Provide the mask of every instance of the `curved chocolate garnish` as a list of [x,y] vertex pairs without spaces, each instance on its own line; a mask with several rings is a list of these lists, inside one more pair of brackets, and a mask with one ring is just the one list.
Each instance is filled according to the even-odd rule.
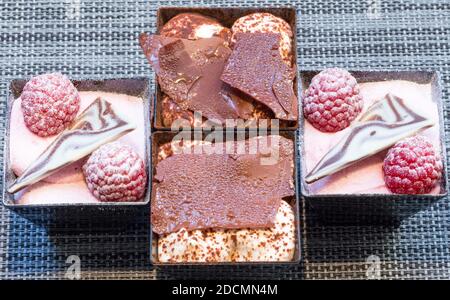
[[295,69],[288,67],[281,57],[278,49],[280,36],[279,34],[265,33],[238,33],[236,45],[226,65],[223,73],[221,77],[223,81],[249,95],[258,101],[267,106],[274,112],[276,117],[280,119],[291,120],[297,120],[298,114],[298,101],[293,89],[293,81],[295,77]]
[[306,183],[311,183],[345,168],[360,160],[375,154],[393,145],[398,141],[412,135],[420,130],[433,126],[434,122],[422,116],[411,108],[406,105],[404,100],[392,94],[387,94],[384,98],[372,104],[364,114],[359,118],[357,123],[352,127],[349,133],[345,136],[328,152],[325,155],[305,178]]
[[[218,229],[245,228],[266,228],[272,226],[281,198],[294,195],[293,174],[293,144],[291,140],[278,136],[271,136],[266,140],[259,137],[248,139],[239,146],[238,142],[214,143],[215,149],[221,149],[223,154],[209,154],[178,153],[166,158],[157,164],[153,187],[152,210],[152,221],[153,231],[158,234],[164,234],[177,231],[183,228],[189,230],[213,228]],[[270,156],[275,155],[273,164],[262,163]],[[246,154],[236,154],[243,144]],[[225,149],[233,149],[232,154],[226,154]],[[250,151],[254,145],[258,145],[257,151]]]
[[208,119],[224,124],[226,119],[250,118],[254,106],[249,102],[239,97],[234,96],[231,87],[219,80],[231,51],[223,39],[217,37],[193,40],[180,39],[142,33],[140,37],[140,43],[148,60],[156,72],[161,89],[183,109],[200,112]]
[[52,174],[61,168],[70,164],[86,156],[105,143],[112,141],[129,132],[136,128],[134,125],[114,111],[110,103],[98,97],[92,104],[85,109],[77,119],[50,144],[47,148],[24,172],[8,189],[8,193],[14,193]]

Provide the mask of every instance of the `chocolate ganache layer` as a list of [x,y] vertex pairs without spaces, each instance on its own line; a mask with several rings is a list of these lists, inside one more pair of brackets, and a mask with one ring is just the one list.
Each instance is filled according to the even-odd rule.
[[[293,141],[280,136],[253,137],[241,143],[237,142],[214,143],[214,154],[200,154],[181,152],[166,158],[156,165],[156,172],[153,185],[152,220],[153,231],[158,234],[165,234],[177,231],[184,227],[188,231],[198,229],[208,229],[267,228],[273,226],[276,213],[280,205],[280,198],[295,195],[293,179],[294,157]],[[238,154],[240,149],[245,149],[244,154]],[[221,148],[221,152],[216,151]]]

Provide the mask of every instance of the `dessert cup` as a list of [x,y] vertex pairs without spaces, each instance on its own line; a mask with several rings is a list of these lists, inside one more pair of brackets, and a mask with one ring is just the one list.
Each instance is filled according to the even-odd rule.
[[[294,148],[294,173],[293,175],[295,194],[286,201],[292,206],[295,216],[295,236],[296,240],[295,245],[295,252],[292,261],[284,262],[197,262],[167,263],[159,262],[157,258],[157,247],[155,247],[158,239],[158,236],[151,230],[151,242],[152,247],[151,258],[152,265],[165,266],[194,265],[248,265],[263,264],[267,265],[290,264],[298,264],[301,259],[300,234],[300,226],[301,222],[299,216],[300,210],[298,176],[298,164],[299,160],[298,149],[297,131],[285,131],[280,133],[280,135],[293,141]],[[160,131],[152,133],[152,171],[149,175],[152,181],[155,171],[160,146],[170,142],[177,133]],[[194,136],[194,131],[191,131],[193,141],[198,140],[199,136]],[[203,138],[211,132],[204,132],[202,138],[200,135],[200,140],[205,139]],[[235,135],[235,140],[241,140],[242,136]],[[248,138],[248,131],[243,134]],[[152,193],[152,199],[154,196]]]
[[[21,122],[17,121],[12,125],[12,117],[17,120],[17,111],[13,116],[14,101],[20,97],[27,79],[17,79],[10,82],[8,94],[8,113],[7,128],[5,136],[3,202],[6,207],[23,211],[28,209],[33,210],[41,208],[51,209],[66,208],[91,210],[103,210],[107,209],[118,210],[135,207],[144,207],[148,205],[150,197],[150,192],[147,188],[145,195],[140,201],[132,202],[99,202],[89,192],[84,183],[80,172],[65,171],[73,165],[65,167],[41,181],[30,186],[30,198],[37,195],[41,199],[34,204],[31,198],[26,201],[21,201],[24,197],[17,197],[19,192],[13,194],[8,192],[7,189],[17,177],[15,171],[22,168],[20,161],[16,157],[13,162],[10,152],[13,144],[16,151],[21,152],[22,158],[27,153],[17,147],[19,143],[11,141],[11,126],[15,126]],[[150,104],[149,83],[148,79],[142,78],[118,79],[93,80],[89,79],[71,80],[80,94],[90,101],[96,95],[109,95],[113,97],[120,94],[117,98],[124,96],[132,100],[142,101],[142,105],[133,105],[130,111],[142,111],[143,128],[139,128],[130,136],[125,135],[120,139],[125,139],[127,143],[132,143],[144,160],[148,172],[150,164]],[[51,193],[45,194],[46,185],[50,187]],[[20,136],[16,127],[15,138]],[[38,145],[34,150],[41,148],[46,145]],[[125,100],[119,104],[128,106]],[[50,195],[54,191],[58,196]],[[64,198],[65,201],[59,201],[58,198]],[[58,189],[59,183],[63,189]],[[70,194],[63,194],[69,190]],[[80,111],[84,110],[83,106]]]
[[[297,67],[297,42],[295,32],[296,32],[297,12],[295,8],[291,7],[263,8],[254,7],[220,8],[198,7],[163,7],[158,8],[157,15],[157,29],[156,34],[158,34],[165,23],[175,16],[181,13],[197,13],[209,17],[215,18],[223,25],[230,28],[237,19],[246,15],[257,12],[266,12],[282,18],[289,23],[294,33],[292,44],[293,66]],[[160,88],[155,75],[154,80],[155,84],[154,111],[152,123],[154,129],[161,130],[169,130],[172,128],[164,126],[162,116],[162,101],[164,95]],[[294,130],[298,129],[298,120],[296,121],[284,121],[280,122],[280,130]],[[296,68],[296,76],[293,82],[293,87],[299,102],[300,100],[298,90],[298,72]],[[237,130],[245,130],[245,128],[238,127]]]
[[[448,187],[446,168],[446,150],[444,131],[443,106],[441,96],[441,86],[438,72],[418,71],[349,71],[359,83],[364,101],[363,113],[373,101],[383,98],[388,92],[406,100],[410,99],[415,105],[419,103],[419,112],[431,118],[436,123],[433,127],[425,129],[417,134],[427,136],[439,152],[444,168],[440,184],[433,189],[429,194],[417,195],[392,194],[385,186],[381,167],[385,156],[386,150],[361,160],[342,170],[309,184],[304,179],[318,161],[350,128],[346,128],[342,132],[332,133],[324,133],[317,130],[303,118],[300,125],[301,155],[301,192],[308,205],[327,222],[352,223],[356,222],[371,223],[397,222],[431,205],[446,195]],[[320,71],[301,71],[301,77],[302,89],[307,89],[312,78]]]

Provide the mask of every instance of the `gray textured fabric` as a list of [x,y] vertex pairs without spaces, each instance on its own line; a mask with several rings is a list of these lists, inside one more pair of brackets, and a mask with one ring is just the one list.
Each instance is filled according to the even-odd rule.
[[[401,1],[363,0],[327,1],[315,0],[289,1],[274,0],[258,1],[93,1],[79,0],[30,2],[26,1],[2,0],[0,19],[0,80],[1,84],[0,131],[5,129],[6,94],[8,80],[55,70],[61,71],[71,76],[97,78],[149,76],[151,72],[137,43],[137,37],[140,32],[153,30],[158,5],[273,6],[289,4],[296,5],[300,12],[298,31],[300,69],[321,69],[327,66],[340,66],[350,69],[433,69],[441,72],[444,85],[445,115],[449,115],[450,65],[450,3],[446,1]],[[450,251],[449,247],[450,211],[447,198],[396,227],[382,226],[324,226],[312,219],[307,208],[301,210],[304,260],[300,265],[285,267],[263,266],[246,267],[242,266],[212,267],[181,267],[153,269],[149,264],[148,251],[148,234],[145,223],[148,216],[144,214],[132,225],[117,220],[107,224],[85,219],[76,226],[64,225],[42,226],[0,206],[0,278],[64,278],[68,265],[65,260],[72,254],[81,257],[81,278],[264,278],[268,279],[365,278],[374,274],[370,266],[370,256],[380,259],[380,278],[450,278]],[[46,224],[46,214],[33,215]],[[445,130],[450,137],[450,127],[447,119]],[[2,150],[4,137],[2,133],[0,147]]]

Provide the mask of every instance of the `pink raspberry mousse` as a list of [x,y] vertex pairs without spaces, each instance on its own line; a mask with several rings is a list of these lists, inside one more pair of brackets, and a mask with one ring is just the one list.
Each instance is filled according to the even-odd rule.
[[[309,194],[313,195],[336,194],[391,194],[392,192],[386,187],[382,167],[387,150],[385,150],[336,173],[308,185]],[[436,150],[440,153],[441,149],[440,142],[440,137],[439,114],[437,103],[433,102],[431,83],[421,84],[410,81],[396,80],[391,81],[384,81],[360,83],[360,92],[364,102],[364,108],[362,113],[376,101],[383,98],[386,94],[391,93],[404,99],[406,104],[416,108],[424,116],[426,116],[435,122],[434,126],[417,134],[427,137],[433,144]],[[305,120],[304,126],[304,157],[306,174],[310,172],[319,161],[352,127],[348,127],[335,133],[322,132],[312,126],[309,122]],[[438,185],[433,188],[429,194],[440,194],[440,186]]]
[[[82,170],[82,165],[86,162],[87,158],[78,161],[60,170],[39,182],[30,186],[15,194],[15,200],[17,204],[39,204],[62,203],[75,203],[98,202],[98,200],[91,194],[86,185]],[[58,136],[40,137],[29,130],[24,122],[23,114],[21,108],[21,97],[15,99],[12,107],[10,123],[10,164],[13,171],[19,177],[26,169],[49,145]],[[124,94],[84,91],[79,93],[80,99],[80,107],[78,115],[96,99],[100,97],[111,103],[113,108],[122,113],[133,117],[136,127],[136,129],[117,140],[128,145],[134,149],[143,160],[146,154],[145,149],[145,134],[144,107],[142,99]]]

